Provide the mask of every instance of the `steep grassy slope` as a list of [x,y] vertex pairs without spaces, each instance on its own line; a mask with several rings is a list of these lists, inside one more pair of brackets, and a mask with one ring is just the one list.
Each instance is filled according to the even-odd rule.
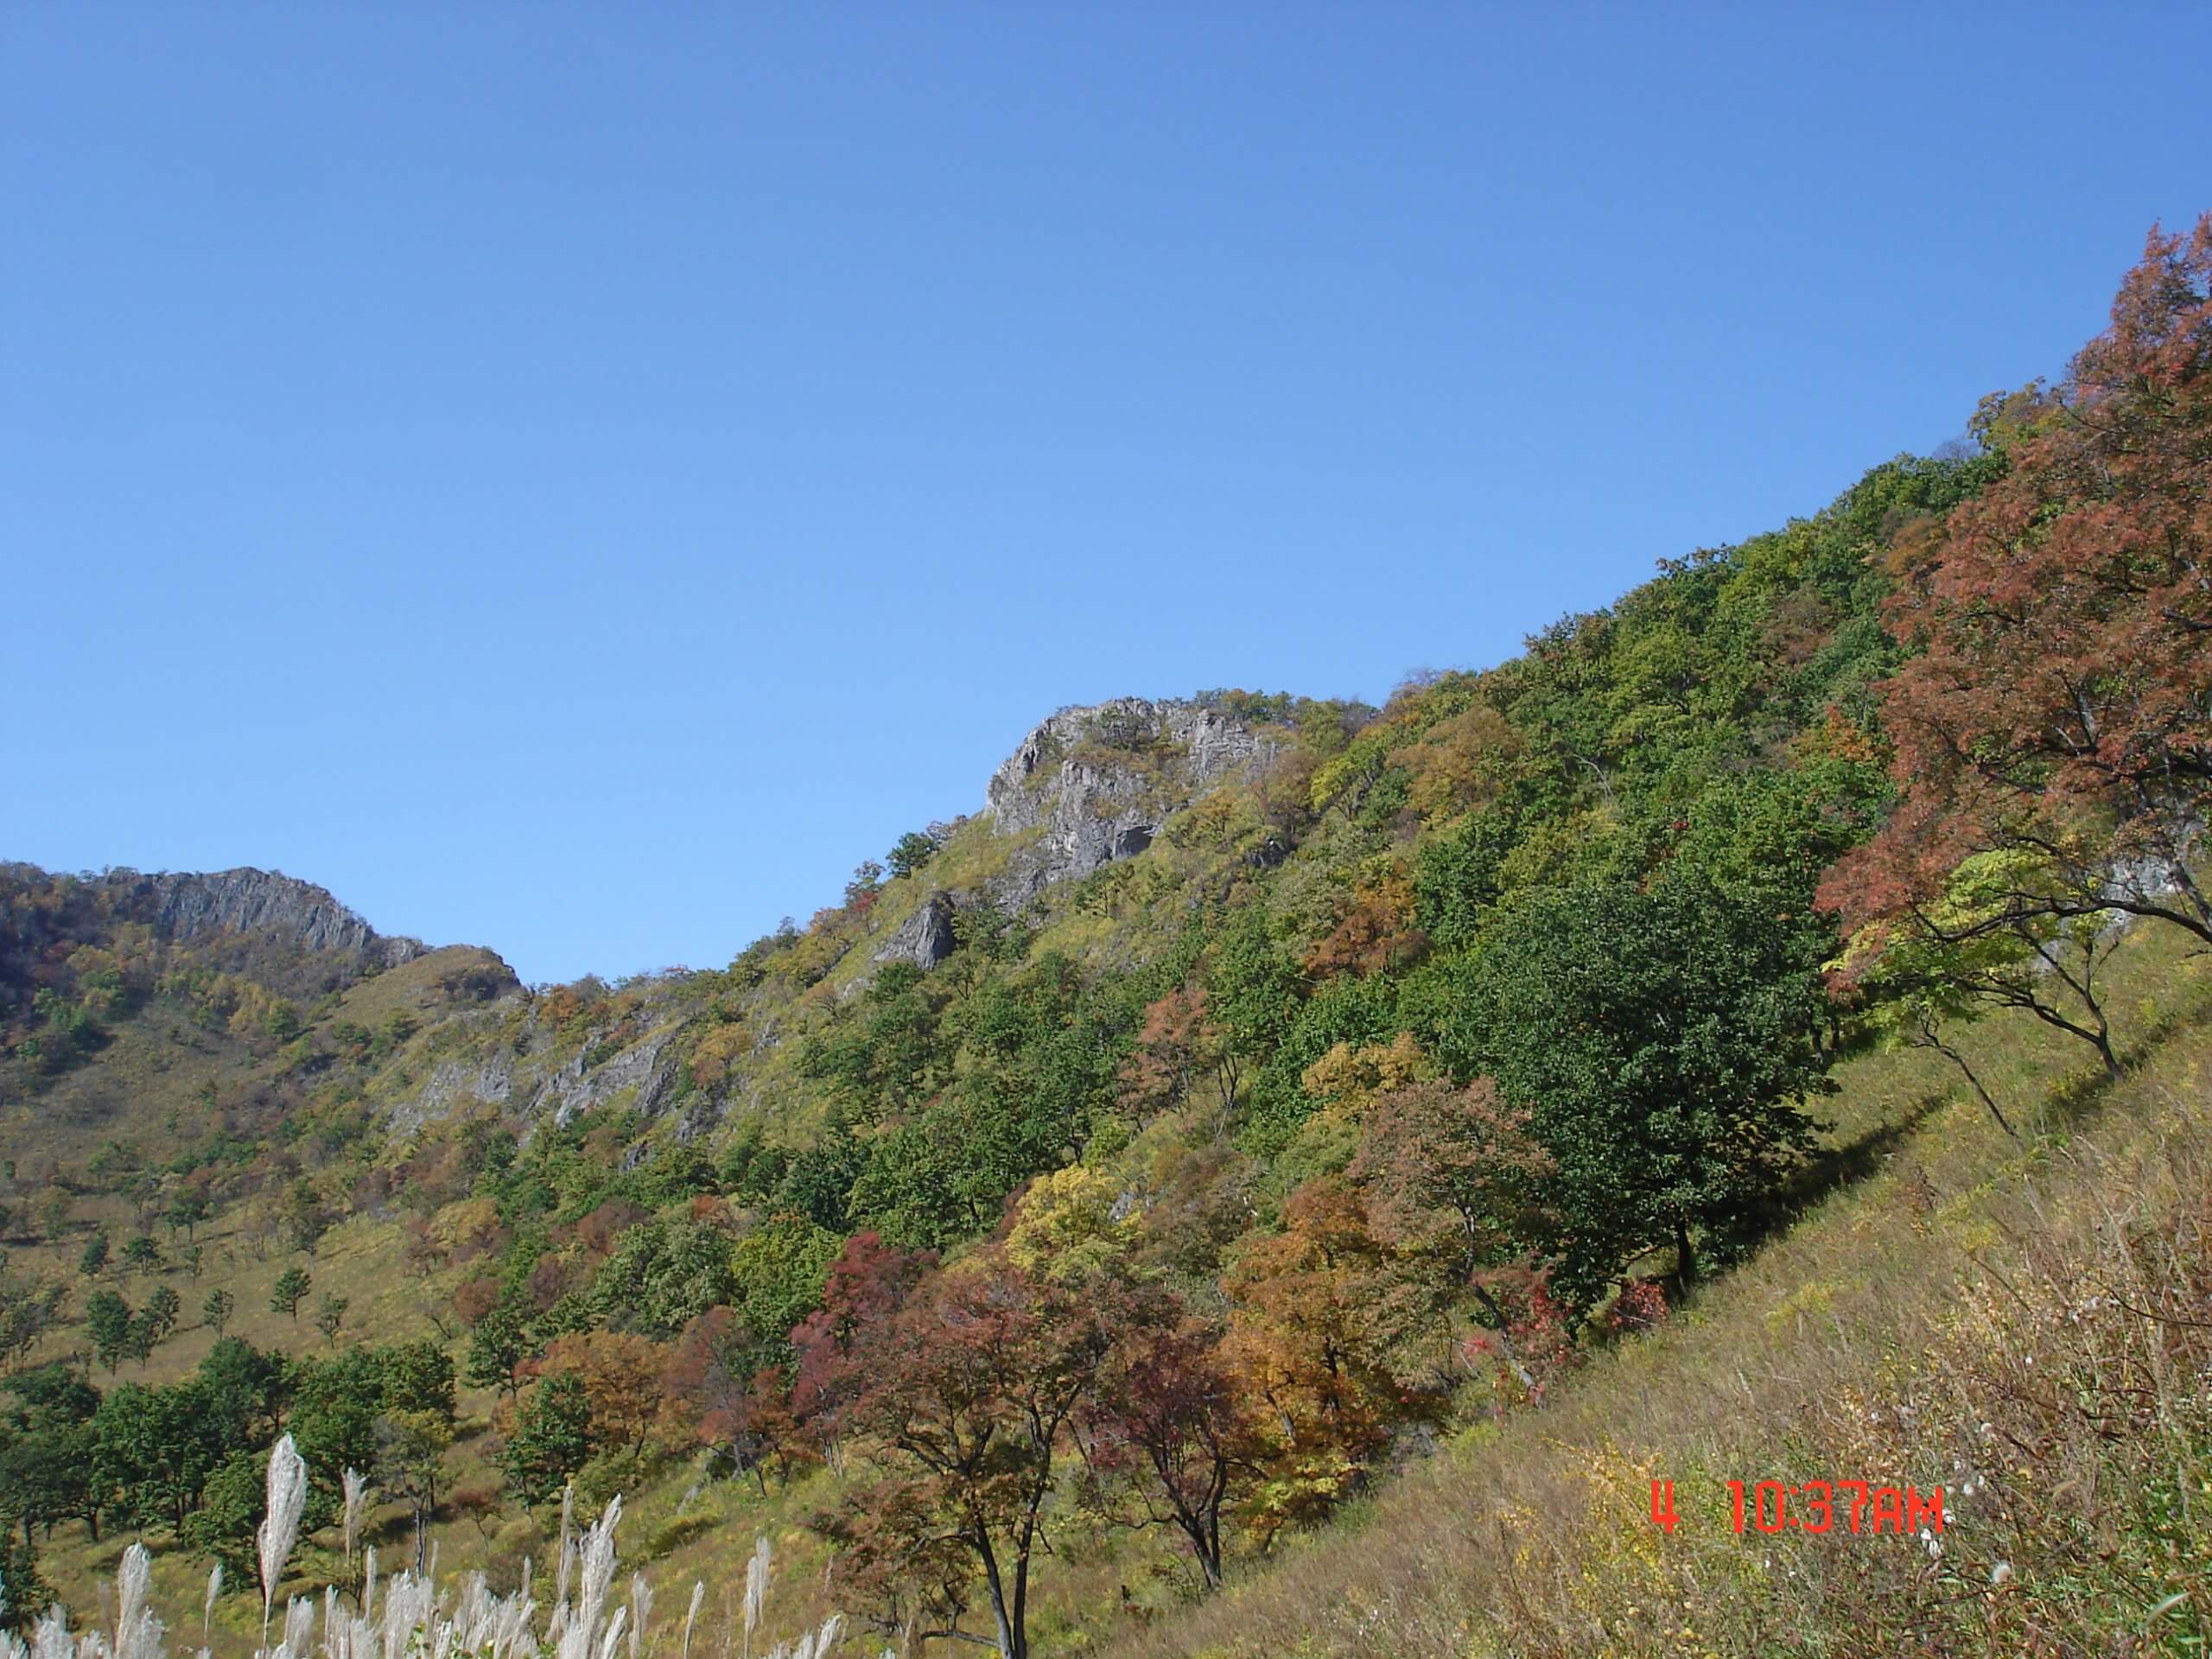
[[[2126,1084],[2104,1088],[2073,1046],[2024,1021],[1983,1026],[1964,1039],[1981,1073],[2038,1141],[2027,1152],[1999,1131],[1941,1060],[1912,1050],[1867,1054],[1843,1065],[1823,1178],[1836,1184],[1791,1230],[1658,1331],[1599,1351],[1556,1382],[1543,1409],[1478,1426],[1326,1530],[1287,1541],[1206,1606],[1159,1598],[1149,1551],[1126,1537],[1053,1559],[1039,1586],[1036,1636],[1047,1650],[1161,1654],[2104,1652],[2123,1637],[2203,1635],[2201,1599],[2148,1631],[2146,1613],[2175,1591],[2203,1592],[2212,1459],[2200,1321],[2212,1320],[2212,1148],[2202,1109],[2212,1076],[2212,969],[2151,938],[2125,953],[2121,994],[2138,1036]],[[772,1629],[797,1631],[829,1611],[823,1547],[803,1526],[839,1484],[820,1469],[789,1484],[704,1478],[690,1457],[656,1457],[620,1473],[632,1493],[624,1546],[673,1618],[698,1578],[721,1595],[754,1535],[772,1537],[782,1564]],[[1827,1476],[1947,1488],[1943,1557],[1887,1537],[1732,1535],[1725,1482]],[[387,1340],[428,1334],[463,1273],[404,1277],[396,1224],[354,1218],[325,1236],[312,1263],[316,1281],[350,1297],[349,1323]],[[483,1567],[505,1583],[528,1553],[544,1568],[551,1516],[479,1501],[499,1480],[486,1458],[495,1396],[467,1390],[449,1479],[464,1502],[431,1533],[443,1568]],[[266,1287],[289,1255],[257,1255],[235,1216],[201,1233],[241,1300],[232,1332],[276,1351],[324,1351],[321,1337],[266,1307]],[[72,1605],[94,1607],[130,1531],[94,1544],[65,1525],[42,1554],[45,1573]],[[126,1376],[158,1383],[183,1376],[204,1355],[213,1333],[188,1327]],[[187,1551],[157,1553],[157,1596],[177,1610],[196,1605],[203,1569]],[[343,1574],[333,1534],[317,1535],[296,1564],[302,1586]],[[376,1508],[368,1534],[390,1560],[412,1548],[404,1510]],[[1649,1520],[1649,1479],[1674,1478],[1684,1524],[1665,1536]],[[257,1614],[233,1598],[218,1622],[250,1640]],[[2150,1394],[2115,1417],[2096,1382]]]
[[[2198,1653],[2212,1636],[2212,964],[2164,939],[2139,935],[2125,947],[2113,994],[2135,1033],[2127,1079],[2110,1084],[2077,1045],[2025,1020],[1982,1027],[1964,1041],[1972,1061],[2032,1138],[2025,1147],[2000,1132],[1947,1065],[1922,1050],[1873,1054],[1841,1068],[1834,1189],[1790,1230],[1657,1331],[1590,1356],[1542,1409],[1479,1427],[1330,1529],[1300,1540],[1213,1603],[1117,1635],[1108,1651],[1135,1656],[1794,1655]],[[1944,1491],[1942,1537],[1733,1531],[1728,1482],[1854,1480]],[[1669,1534],[1652,1522],[1650,1481],[1671,1478],[1681,1523]]]

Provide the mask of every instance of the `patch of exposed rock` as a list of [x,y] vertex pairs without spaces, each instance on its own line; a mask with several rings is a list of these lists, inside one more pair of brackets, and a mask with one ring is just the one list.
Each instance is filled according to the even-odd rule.
[[1145,851],[1166,820],[1223,781],[1255,773],[1274,757],[1277,746],[1216,709],[1189,701],[1128,698],[1061,711],[1037,726],[995,772],[988,785],[986,813],[1001,834],[1036,834],[1007,873],[992,884],[994,899],[1012,906],[1026,905],[1049,885],[1087,876],[1104,865]]
[[101,879],[120,891],[125,908],[175,943],[196,944],[225,936],[254,936],[281,946],[346,957],[365,969],[395,967],[424,954],[427,948],[416,938],[380,936],[367,922],[324,888],[273,872],[245,868],[219,872],[146,874],[113,870]]
[[942,890],[934,890],[873,955],[874,963],[907,960],[925,969],[935,967],[952,953],[957,944],[954,924],[958,907],[952,895]]

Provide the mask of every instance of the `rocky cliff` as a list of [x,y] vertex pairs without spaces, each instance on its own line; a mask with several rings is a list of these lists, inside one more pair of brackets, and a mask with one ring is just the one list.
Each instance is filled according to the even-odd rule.
[[178,944],[203,944],[226,938],[255,938],[277,946],[344,957],[363,969],[373,971],[397,965],[426,953],[421,940],[379,935],[365,919],[321,887],[258,868],[236,868],[219,872],[146,874],[114,870],[99,879],[114,892],[119,910],[153,927],[162,937]]
[[1024,903],[1052,883],[1080,879],[1111,861],[1144,851],[1169,817],[1227,778],[1249,774],[1274,757],[1276,746],[1217,709],[1194,702],[1128,697],[1059,712],[1034,728],[992,777],[987,789],[986,816],[1001,833],[1040,832],[993,895],[1001,902]]

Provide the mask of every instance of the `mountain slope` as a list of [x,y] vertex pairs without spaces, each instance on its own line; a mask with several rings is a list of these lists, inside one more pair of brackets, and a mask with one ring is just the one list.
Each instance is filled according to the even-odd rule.
[[[383,940],[321,892],[273,876],[59,878],[11,866],[0,893],[8,1264],[0,1357],[22,1367],[1,1431],[14,1582],[38,1564],[81,1606],[124,1529],[151,1538],[169,1587],[208,1556],[248,1571],[261,1460],[281,1427],[308,1459],[311,1569],[331,1576],[340,1470],[373,1477],[372,1535],[512,1570],[543,1553],[559,1495],[627,1492],[662,1589],[732,1555],[724,1528],[773,1529],[813,1618],[832,1605],[903,1643],[1232,1652],[1638,1652],[1701,1638],[1715,1651],[2135,1651],[2145,1633],[2204,1636],[2204,1245],[2193,1101],[2202,1059],[2201,829],[2212,804],[2212,605],[2202,578],[2212,398],[2212,219],[2190,239],[2158,238],[2066,385],[1986,404],[1969,453],[1878,467],[1815,517],[1676,562],[1609,609],[1555,623],[1508,664],[1408,683],[1380,709],[1242,690],[1062,711],[1033,730],[990,781],[983,813],[907,835],[829,906],[706,970],[525,988],[489,953]],[[1640,1529],[1656,1459],[1700,1478],[1996,1483],[1955,1548],[1892,1526],[1811,1546]],[[1269,1567],[1370,1514],[1350,1577]],[[1442,1501],[1440,1446],[1482,1488]]]

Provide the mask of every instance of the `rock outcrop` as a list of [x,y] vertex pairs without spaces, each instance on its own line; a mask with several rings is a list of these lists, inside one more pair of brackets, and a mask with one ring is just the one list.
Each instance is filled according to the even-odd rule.
[[1024,905],[1051,884],[1084,877],[1104,865],[1145,851],[1168,817],[1226,779],[1251,774],[1274,757],[1276,746],[1236,721],[1203,703],[1129,697],[1059,712],[1035,728],[994,775],[987,789],[986,814],[1001,834],[1035,834],[1007,874],[993,884],[993,898],[1003,904]]
[[362,918],[321,887],[273,872],[247,868],[219,872],[145,874],[131,871],[111,871],[102,880],[119,892],[123,907],[171,941],[194,945],[225,936],[254,936],[279,946],[341,956],[370,970],[394,967],[426,953],[419,939],[381,936]]
[[954,923],[958,908],[952,896],[943,890],[932,890],[917,909],[871,957],[877,964],[900,960],[911,962],[925,969],[932,968],[953,953],[957,943]]

